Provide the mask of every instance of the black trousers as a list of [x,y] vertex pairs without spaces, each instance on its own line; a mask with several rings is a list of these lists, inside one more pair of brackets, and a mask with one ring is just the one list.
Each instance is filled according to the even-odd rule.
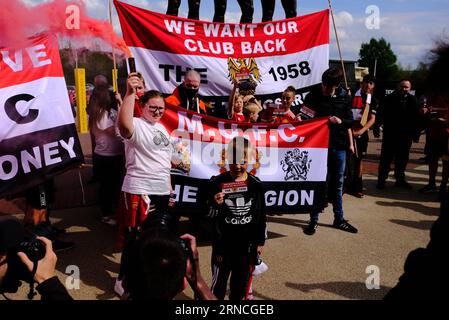
[[[242,12],[240,23],[252,23],[254,11],[253,0],[237,0]],[[215,11],[213,19],[213,22],[224,22],[224,20],[227,4],[227,0],[214,0]]]
[[237,301],[240,300],[246,300],[255,264],[255,254],[251,252],[250,247],[235,246],[231,246],[223,250],[217,250],[213,244],[211,264],[212,268],[212,285],[211,289],[214,294],[219,300],[223,300],[225,296],[229,277],[230,275],[230,291],[229,300]]
[[109,216],[115,214],[119,198],[124,175],[124,160],[122,155],[116,156],[109,156],[95,155],[97,162],[97,172],[99,183],[99,205],[102,212],[103,216]]
[[[189,9],[188,14],[188,18],[190,19],[199,20],[199,18],[200,0],[189,0],[188,3],[188,7]],[[166,13],[167,15],[178,16],[178,12],[181,2],[181,0],[169,0],[167,9]]]
[[412,139],[405,137],[403,138],[399,137],[395,137],[392,135],[384,136],[382,142],[380,159],[378,171],[378,182],[385,182],[388,176],[392,162],[394,161],[394,176],[397,182],[401,182],[405,180],[405,170],[409,160],[409,156],[410,150],[412,143]]
[[[262,22],[271,21],[272,21],[273,16],[275,7],[275,0],[261,0],[262,8]],[[296,17],[297,15],[297,1],[295,0],[282,0],[281,2],[285,13],[285,17],[288,18]]]

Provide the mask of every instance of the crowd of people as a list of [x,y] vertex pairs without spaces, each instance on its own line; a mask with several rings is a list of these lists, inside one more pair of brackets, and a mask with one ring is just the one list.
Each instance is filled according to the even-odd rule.
[[[102,214],[102,222],[112,225],[118,224],[118,247],[122,249],[120,272],[114,287],[119,296],[134,299],[171,299],[189,283],[198,299],[224,299],[230,277],[230,300],[245,300],[250,298],[252,277],[255,267],[262,254],[267,232],[266,213],[263,189],[259,179],[247,171],[248,165],[254,154],[250,141],[241,137],[234,138],[227,147],[228,170],[210,180],[206,199],[207,211],[214,224],[211,261],[212,283],[208,286],[201,275],[195,237],[183,234],[181,243],[177,234],[177,217],[169,212],[173,190],[170,179],[170,171],[174,146],[170,136],[161,121],[167,106],[174,106],[204,114],[209,114],[208,106],[199,95],[200,75],[191,69],[171,96],[165,97],[155,89],[147,90],[141,73],[129,73],[127,80],[127,91],[122,101],[121,95],[110,92],[103,76],[98,77],[88,106],[89,122],[93,148],[94,177],[99,183],[98,201]],[[328,118],[329,132],[326,203],[332,203],[335,228],[352,233],[359,231],[344,218],[343,199],[344,192],[363,198],[363,159],[367,152],[369,130],[377,122],[384,127],[377,185],[378,189],[385,189],[392,161],[397,188],[412,189],[405,176],[412,141],[417,141],[422,130],[427,130],[426,151],[429,157],[429,183],[420,191],[425,193],[436,190],[436,170],[439,158],[443,160],[443,179],[439,190],[443,202],[447,197],[448,163],[448,114],[447,81],[435,82],[439,71],[434,68],[431,74],[433,87],[428,90],[428,97],[421,105],[410,92],[412,84],[407,78],[399,81],[396,90],[379,102],[374,96],[376,80],[371,74],[364,77],[359,89],[352,95],[348,88],[341,87],[342,71],[337,68],[330,68],[322,74],[322,82],[307,95],[302,105],[294,105],[296,89],[290,85],[282,92],[281,103],[263,107],[254,95],[240,95],[238,79],[234,82],[230,92],[227,114],[228,120],[238,122],[292,123],[315,118]],[[56,297],[69,297],[53,279],[55,259],[51,242],[41,237],[47,253],[43,261],[49,264],[46,270],[34,270],[36,282],[49,284],[57,292]],[[33,200],[32,196],[44,191],[42,186],[30,193],[25,221],[27,226],[35,226],[48,220],[41,201]],[[303,231],[307,235],[313,235],[317,229],[319,216],[324,207],[310,213],[310,221]],[[449,61],[449,45],[438,50],[433,66]],[[245,186],[238,195],[228,194],[222,186],[228,183],[238,183]],[[36,269],[22,253],[19,257],[30,270]]]

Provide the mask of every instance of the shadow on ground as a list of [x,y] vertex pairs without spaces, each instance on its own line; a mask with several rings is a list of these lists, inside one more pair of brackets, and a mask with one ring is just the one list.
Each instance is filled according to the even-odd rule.
[[422,203],[408,202],[403,202],[395,201],[391,202],[381,201],[376,201],[375,203],[380,206],[393,207],[400,207],[417,212],[418,213],[429,216],[438,216],[440,211],[440,209],[438,208],[426,206],[421,204]]
[[434,222],[433,220],[410,221],[406,220],[395,219],[391,219],[390,222],[404,226],[421,230],[430,230]]
[[[393,178],[388,180],[387,181],[385,189],[380,190],[376,188],[377,178],[370,176],[364,178],[364,186],[368,190],[364,191],[365,195],[371,196],[379,198],[383,198],[389,201],[399,200],[400,201],[413,201],[422,203],[425,202],[438,202],[438,194],[423,194],[417,191],[427,183],[427,179],[411,178],[407,181],[413,186],[413,190],[408,190],[394,186],[395,182]],[[416,183],[420,181],[423,183]]]
[[[298,227],[298,230],[302,230],[309,225],[309,220],[300,220],[282,217],[278,217],[268,216],[267,218],[267,222],[272,223],[277,223],[291,226]],[[318,226],[330,228],[333,228],[332,224],[330,224],[318,223]],[[309,214],[304,216],[309,217]]]
[[[80,271],[80,277],[84,284],[88,286],[93,286],[105,292],[97,295],[96,298],[102,300],[116,298],[113,289],[115,278],[111,273],[118,273],[119,269],[119,263],[114,260],[113,254],[118,253],[115,244],[117,233],[116,228],[100,223],[100,210],[91,208],[91,210],[80,210],[74,209],[57,211],[51,218],[61,219],[60,222],[54,223],[54,226],[61,228],[68,228],[81,231],[71,231],[60,239],[64,241],[73,241],[76,245],[76,247],[66,252],[58,253],[58,262],[57,269],[64,274],[67,266],[74,265],[78,267]],[[89,214],[98,214],[98,220],[89,216]]]
[[[382,299],[391,288],[383,286],[378,289],[369,290],[364,283],[356,282],[352,282],[336,281],[334,282],[329,282],[314,284],[300,284],[288,282],[285,283],[286,287],[298,290],[302,292],[307,293],[314,290],[323,290],[340,296],[347,299],[377,300]],[[301,299],[300,295],[298,298]]]

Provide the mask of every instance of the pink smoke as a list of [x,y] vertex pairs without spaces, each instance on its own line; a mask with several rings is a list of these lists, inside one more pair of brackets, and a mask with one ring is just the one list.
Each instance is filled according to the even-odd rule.
[[[85,43],[93,44],[92,38],[98,38],[125,54],[127,56],[131,55],[123,39],[114,32],[112,27],[107,20],[98,20],[88,16],[84,3],[79,0],[73,0],[69,1],[61,0],[57,0],[32,7],[28,7],[20,1],[14,0],[0,0],[0,47],[16,48],[20,48],[27,38],[41,32],[55,33],[62,37],[66,37],[78,43],[87,44]],[[75,16],[69,6],[76,6],[79,10],[79,29],[75,29],[77,21],[72,18]],[[105,8],[105,16],[107,16],[107,8]]]

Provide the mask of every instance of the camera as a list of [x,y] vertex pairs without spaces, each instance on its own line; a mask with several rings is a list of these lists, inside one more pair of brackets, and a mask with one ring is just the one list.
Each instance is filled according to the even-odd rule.
[[170,231],[174,229],[174,225],[176,221],[174,216],[168,212],[156,209],[155,211],[151,212],[150,211],[142,224],[142,231],[153,228],[162,228],[170,230]]
[[6,260],[8,267],[6,274],[0,285],[0,293],[15,293],[21,285],[21,281],[24,281],[31,285],[34,283],[34,275],[28,269],[17,254],[19,252],[24,252],[27,256],[34,264],[35,268],[37,268],[37,263],[45,256],[46,250],[44,243],[37,239],[34,234],[27,234],[19,244],[11,248],[7,252],[7,256]]
[[186,257],[187,258],[192,260],[193,262],[193,254],[190,246],[190,242],[188,240],[180,238],[177,238],[177,240],[181,247]]
[[[166,230],[173,234],[174,224],[176,219],[173,215],[165,211],[161,210],[157,210],[149,214],[142,224],[142,233],[150,229],[153,230]],[[189,241],[181,238],[175,238],[180,245],[187,259],[188,258],[193,258],[193,253],[192,253]]]

